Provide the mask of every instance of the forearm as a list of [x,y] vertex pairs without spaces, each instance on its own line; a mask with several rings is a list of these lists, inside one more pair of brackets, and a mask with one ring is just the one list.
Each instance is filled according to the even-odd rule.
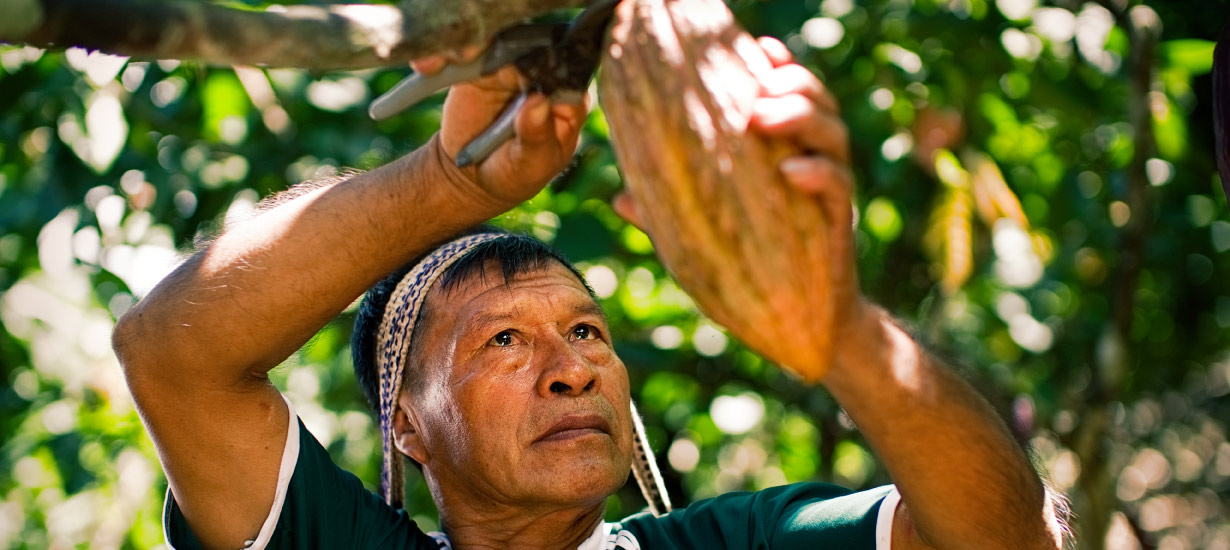
[[[187,261],[161,283],[117,325],[115,341],[126,367],[139,363],[143,368],[174,369],[174,376],[219,382],[262,374],[289,356],[374,282],[432,245],[467,227],[480,223],[499,213],[499,205],[480,201],[481,193],[467,193],[467,183],[438,158],[440,148],[434,142],[394,162],[345,182],[304,195],[229,229],[210,246]],[[132,346],[132,340],[160,344]]]
[[892,476],[923,540],[938,548],[1055,548],[1051,519],[1044,488],[1025,455],[988,403],[957,375],[924,351],[879,308],[870,307],[838,340],[834,367],[824,382],[862,432]]

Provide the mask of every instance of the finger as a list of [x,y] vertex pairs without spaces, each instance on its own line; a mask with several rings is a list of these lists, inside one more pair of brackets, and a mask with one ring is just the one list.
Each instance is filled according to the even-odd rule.
[[784,178],[792,185],[801,191],[810,194],[833,193],[840,193],[849,196],[852,187],[848,168],[844,165],[822,156],[813,155],[788,157],[782,161],[779,168]]
[[494,118],[495,115],[502,111],[511,99],[520,92],[518,71],[512,67],[506,67],[492,74],[467,82],[456,84],[452,86],[446,99],[446,110],[454,117],[473,118],[478,120]]
[[527,99],[517,116],[516,123],[516,138],[524,144],[538,144],[551,140],[554,136],[554,126],[550,124],[552,117],[552,108],[549,98],[542,94],[532,94]]
[[445,115],[442,122],[441,143],[449,156],[455,156],[477,136],[488,129],[494,120],[502,114],[519,92],[517,83],[518,73],[513,67],[507,67],[506,69],[468,83],[460,83],[452,86],[445,100],[444,109]]
[[835,115],[819,111],[816,105],[804,97],[796,94],[781,97],[761,98],[754,104],[752,122],[762,132],[767,135],[783,137],[794,140],[805,150],[824,154],[839,162],[849,162],[849,132],[845,124]]
[[487,49],[482,45],[469,45],[449,52],[450,61],[456,63],[467,63],[475,59]]
[[574,147],[579,138],[582,127],[588,114],[588,97],[579,103],[552,103],[552,117],[555,123],[555,131],[557,140],[566,147],[570,144]]
[[532,94],[527,97],[515,116],[513,138],[493,152],[490,157],[479,165],[480,178],[485,181],[546,181],[556,174],[564,161],[565,152],[560,143],[554,139],[554,126],[551,122],[552,110],[549,98],[542,94]]
[[767,36],[757,38],[757,42],[764,51],[767,56],[775,68],[793,62],[793,57],[788,48],[780,41],[775,38]]
[[833,96],[816,75],[801,65],[795,64],[787,64],[777,68],[760,79],[763,89],[763,95],[774,97],[784,96],[792,94],[800,94],[815,102],[822,110],[834,113],[839,111],[838,104]]
[[471,81],[467,84],[484,91],[496,92],[500,94],[511,95],[515,92],[525,89],[524,85],[525,81],[519,71],[513,65],[507,65],[488,75]]
[[449,64],[464,64],[474,60],[486,50],[485,46],[479,45],[469,45],[458,49],[448,50],[442,53],[412,60],[410,62],[411,69],[416,72],[428,75],[437,73]]
[[819,199],[829,220],[835,223],[850,223],[851,215],[851,198],[853,190],[853,177],[847,165],[822,156],[799,156],[784,159],[779,168],[786,182],[804,193],[815,196]]
[[428,75],[432,75],[437,73],[443,69],[448,63],[447,59],[443,56],[439,55],[435,55],[417,59],[410,61],[410,67],[417,73]]
[[644,221],[644,216],[639,205],[629,192],[624,191],[617,194],[612,201],[612,206],[615,212],[626,221],[644,232],[648,233]]

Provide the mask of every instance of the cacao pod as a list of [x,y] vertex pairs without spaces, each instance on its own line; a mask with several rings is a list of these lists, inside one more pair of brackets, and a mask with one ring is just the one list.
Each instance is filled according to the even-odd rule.
[[761,93],[757,76],[772,70],[772,65],[754,39],[741,29],[721,0],[624,0],[617,9],[599,83],[601,100],[625,186],[636,202],[660,258],[701,309],[750,347],[809,381],[819,380],[828,370],[834,312],[825,217],[818,201],[789,186],[778,171],[782,158],[803,154],[794,144],[748,131],[753,105]]

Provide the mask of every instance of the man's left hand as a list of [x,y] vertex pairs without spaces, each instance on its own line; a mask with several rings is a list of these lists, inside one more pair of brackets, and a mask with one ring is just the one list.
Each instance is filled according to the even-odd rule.
[[[786,46],[774,38],[762,37],[757,42],[773,65],[772,70],[760,75],[761,95],[752,108],[751,129],[765,135],[792,141],[805,154],[784,159],[778,168],[786,182],[818,200],[827,222],[832,273],[831,288],[835,318],[844,320],[833,330],[856,330],[862,323],[851,322],[867,318],[870,307],[863,299],[858,286],[852,231],[852,210],[853,176],[850,166],[849,130],[840,117],[837,101],[816,75],[794,61]],[[625,192],[616,197],[613,206],[617,213],[636,226],[645,229],[644,217],[631,194]],[[834,334],[834,345],[842,343],[842,334]]]
[[[852,223],[853,219],[852,199],[854,180],[850,164],[849,129],[841,119],[837,101],[815,74],[793,61],[792,56],[783,43],[771,37],[762,37],[757,41],[774,66],[774,70],[761,78],[761,97],[754,106],[752,121],[753,127],[766,135],[792,140],[808,155],[785,158],[779,168],[785,180],[797,189],[814,197],[821,205],[828,222],[829,250],[832,261],[831,295],[834,302],[835,318],[843,320],[832,328],[837,331],[859,325],[850,321],[862,319],[867,308],[858,285]],[[837,333],[832,341],[838,346],[844,339]]]

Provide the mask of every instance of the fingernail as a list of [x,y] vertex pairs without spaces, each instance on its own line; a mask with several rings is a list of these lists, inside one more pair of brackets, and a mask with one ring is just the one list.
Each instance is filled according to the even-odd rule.
[[467,62],[476,58],[484,51],[485,47],[481,45],[473,45],[464,47],[461,51],[461,55]]
[[789,114],[784,111],[781,103],[774,98],[762,98],[753,105],[753,112],[754,116],[759,123],[763,125],[770,126],[781,124],[789,119]]
[[549,119],[551,112],[551,105],[549,101],[543,99],[539,104],[532,106],[529,114],[530,122],[535,126],[540,126],[546,124]]
[[789,178],[794,179],[801,177],[807,174],[810,169],[810,163],[807,159],[796,157],[792,157],[783,160],[780,165],[780,169],[783,174]]

